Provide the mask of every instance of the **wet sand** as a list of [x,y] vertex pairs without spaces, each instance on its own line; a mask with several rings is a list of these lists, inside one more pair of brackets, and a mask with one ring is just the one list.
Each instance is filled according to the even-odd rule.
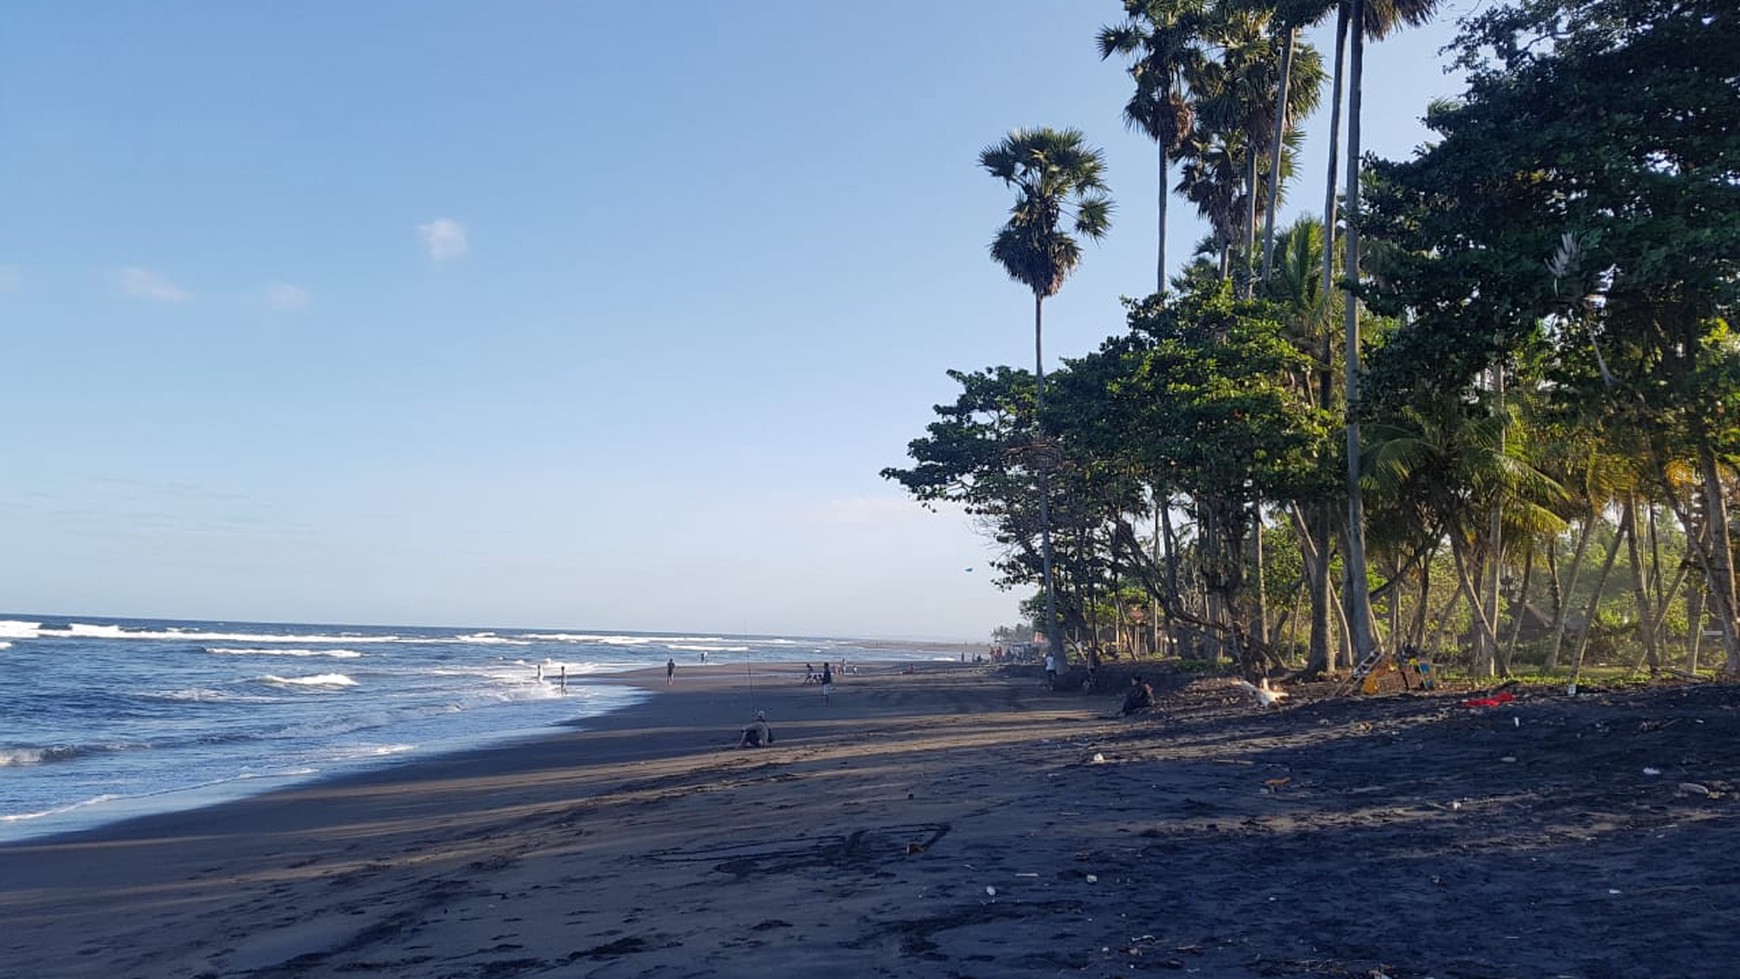
[[[100,831],[0,848],[0,977],[598,976],[1121,976],[1173,972],[1206,976],[1580,977],[1735,975],[1740,831],[1740,686],[1721,684],[1578,696],[1536,692],[1494,708],[1460,707],[1464,694],[1336,697],[1328,686],[1299,690],[1282,708],[1260,712],[1222,678],[1162,677],[1159,710],[1136,719],[1113,718],[1119,695],[1046,692],[1036,673],[937,663],[860,666],[825,706],[798,666],[734,677],[680,671],[668,689],[661,669],[627,678],[655,692],[644,704],[528,744],[451,755],[201,810],[139,819]],[[728,748],[753,708],[765,709],[778,741],[766,749]]]

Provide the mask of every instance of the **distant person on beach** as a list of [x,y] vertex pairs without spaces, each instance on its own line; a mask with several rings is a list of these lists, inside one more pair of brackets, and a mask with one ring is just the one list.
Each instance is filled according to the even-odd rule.
[[834,681],[834,674],[830,663],[824,661],[820,683],[825,706],[829,704]]
[[1044,667],[1049,689],[1055,690],[1057,678],[1060,668],[1057,655],[1048,653],[1044,660]]
[[766,722],[764,712],[756,710],[753,720],[741,729],[740,738],[737,747],[741,748],[766,746],[774,743],[774,737]]
[[1130,686],[1123,703],[1120,713],[1126,717],[1146,710],[1154,706],[1154,695],[1151,687],[1140,674],[1131,677]]
[[666,666],[667,670],[667,686],[672,685],[674,678],[675,667],[674,658],[668,658]]
[[815,673],[812,663],[806,662],[805,667],[805,671],[804,683],[807,685],[815,682]]

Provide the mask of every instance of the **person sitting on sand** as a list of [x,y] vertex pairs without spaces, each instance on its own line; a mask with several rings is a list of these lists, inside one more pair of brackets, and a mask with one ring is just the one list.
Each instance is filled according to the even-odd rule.
[[761,711],[756,711],[753,720],[742,728],[738,748],[770,746],[775,740],[765,720],[765,714]]
[[1131,676],[1130,686],[1121,709],[1121,715],[1128,716],[1144,711],[1154,706],[1154,695],[1151,687],[1140,674]]

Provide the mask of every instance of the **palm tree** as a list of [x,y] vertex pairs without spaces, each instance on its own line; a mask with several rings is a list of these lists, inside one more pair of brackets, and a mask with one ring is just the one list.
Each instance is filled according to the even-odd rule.
[[[1018,192],[1008,220],[990,244],[991,257],[1015,280],[1033,291],[1035,313],[1036,417],[1042,427],[1044,408],[1043,301],[1057,292],[1079,264],[1082,255],[1077,240],[1061,226],[1067,219],[1074,233],[1097,241],[1107,232],[1112,204],[1103,176],[1105,167],[1102,151],[1088,146],[1081,130],[1013,129],[1002,141],[983,150],[978,161],[985,170]],[[1057,619],[1047,482],[1048,465],[1038,465],[1041,516],[1042,568],[1046,598],[1046,630],[1051,653],[1061,659],[1064,650]]]
[[[1219,49],[1218,57],[1204,63],[1193,82],[1200,126],[1224,135],[1238,153],[1238,169],[1243,190],[1237,220],[1237,236],[1241,258],[1240,295],[1250,297],[1258,214],[1267,214],[1271,220],[1286,170],[1282,156],[1293,121],[1314,110],[1319,100],[1323,72],[1320,55],[1309,44],[1289,48],[1292,58],[1284,58],[1270,32],[1268,12],[1225,7],[1210,24],[1206,32]],[[1283,97],[1281,86],[1283,62],[1296,80]]]
[[1135,83],[1135,91],[1122,112],[1127,125],[1154,140],[1158,150],[1158,253],[1156,271],[1156,292],[1166,291],[1166,232],[1170,159],[1174,159],[1193,126],[1193,111],[1188,96],[1188,79],[1198,71],[1205,56],[1200,44],[1205,10],[1203,0],[1125,0],[1126,22],[1101,28],[1097,43],[1102,61],[1115,54],[1136,57],[1127,70]]
[[[1429,19],[1439,0],[1346,0],[1343,9],[1352,29],[1349,48],[1348,155],[1345,194],[1347,217],[1345,274],[1350,294],[1344,310],[1345,342],[1348,521],[1347,536],[1348,614],[1356,662],[1369,654],[1374,644],[1369,625],[1369,599],[1364,548],[1364,518],[1360,482],[1361,471],[1358,373],[1360,369],[1359,304],[1356,291],[1360,273],[1358,229],[1362,82],[1364,40],[1368,34],[1379,40],[1401,23],[1417,24]],[[1333,227],[1332,215],[1325,213],[1325,227]],[[1338,38],[1343,33],[1338,22]]]
[[1407,408],[1373,425],[1373,449],[1367,474],[1374,488],[1387,497],[1417,501],[1416,515],[1427,517],[1449,540],[1459,586],[1473,613],[1478,638],[1475,671],[1490,676],[1500,647],[1495,616],[1480,599],[1481,588],[1475,581],[1484,558],[1496,561],[1499,555],[1481,553],[1485,543],[1482,522],[1497,508],[1516,537],[1556,534],[1565,523],[1551,508],[1565,499],[1565,490],[1529,458],[1515,408],[1486,398],[1473,406],[1454,396],[1442,396],[1424,405]]
[[[1311,359],[1311,372],[1294,381],[1307,398],[1326,413],[1332,410],[1335,396],[1332,336],[1338,313],[1339,293],[1322,287],[1317,276],[1325,243],[1324,227],[1315,218],[1303,217],[1281,234],[1274,256],[1275,263],[1263,286],[1264,297],[1282,304],[1291,341]],[[1301,543],[1311,613],[1306,674],[1315,676],[1329,669],[1330,567],[1334,533],[1333,505],[1325,502],[1292,509],[1296,533]]]

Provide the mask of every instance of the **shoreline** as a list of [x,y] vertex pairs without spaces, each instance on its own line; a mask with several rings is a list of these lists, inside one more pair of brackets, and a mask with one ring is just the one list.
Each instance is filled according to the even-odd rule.
[[[438,741],[412,752],[340,763],[326,770],[236,778],[163,792],[121,796],[105,802],[83,802],[36,819],[21,819],[4,827],[0,835],[0,847],[46,841],[77,834],[96,833],[140,819],[184,813],[351,777],[372,778],[392,767],[440,762],[445,756],[504,749],[578,729],[591,729],[604,718],[635,707],[631,704],[505,730],[501,733],[444,743]],[[802,677],[802,663],[787,662],[698,663],[691,661],[677,665],[687,683],[742,679],[746,673],[769,683]],[[568,688],[630,688],[648,696],[663,690],[663,668],[649,665],[611,672],[578,672],[568,675]],[[863,664],[877,668],[902,668],[909,662],[902,660]],[[921,644],[895,644],[890,650],[925,652]],[[539,677],[552,691],[558,686],[558,674],[552,673]]]
[[[1168,676],[1153,715],[1115,719],[1117,694],[1049,693],[1033,671],[903,662],[843,679],[830,706],[800,680],[755,684],[753,707],[766,711],[778,741],[768,749],[727,749],[753,705],[747,676],[665,685],[662,669],[618,677],[654,693],[639,704],[527,744],[467,751],[90,832],[0,846],[0,964],[35,979],[109,974],[144,979],[282,979],[353,972],[390,977],[859,975],[1110,976],[1178,969],[1229,977],[1387,974],[1395,979],[1576,975],[1720,975],[1740,943],[1725,921],[1740,884],[1724,854],[1740,840],[1740,762],[1727,747],[1740,735],[1740,686],[1716,684],[1566,698],[1529,694],[1489,711],[1460,707],[1456,694],[1356,699],[1300,688],[1285,709],[1259,711],[1223,678]],[[1674,766],[1666,777],[1638,775],[1648,765]]]

